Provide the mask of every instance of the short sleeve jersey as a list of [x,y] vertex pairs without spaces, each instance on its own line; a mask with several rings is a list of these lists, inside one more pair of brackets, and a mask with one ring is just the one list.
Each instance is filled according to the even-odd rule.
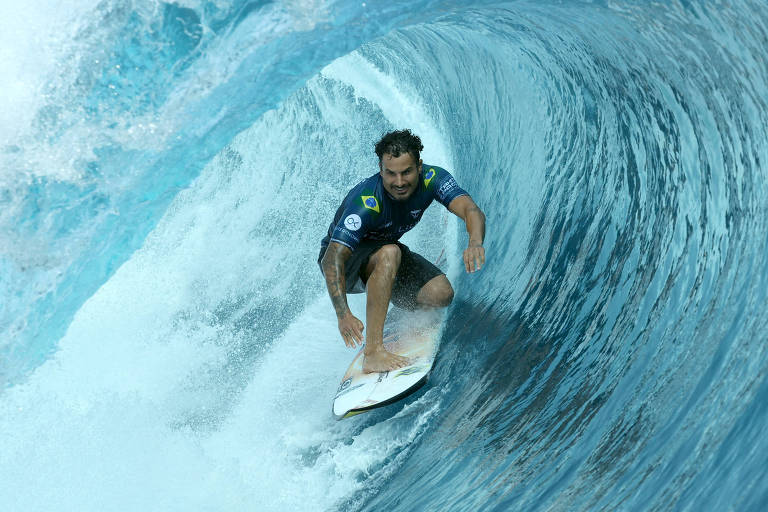
[[458,184],[451,174],[443,168],[424,164],[416,191],[405,201],[397,201],[391,198],[384,188],[380,174],[376,174],[364,180],[351,189],[338,209],[321,244],[324,248],[332,241],[345,245],[354,251],[362,240],[385,241],[396,241],[419,222],[425,210],[435,199],[446,207],[457,197],[468,194]]

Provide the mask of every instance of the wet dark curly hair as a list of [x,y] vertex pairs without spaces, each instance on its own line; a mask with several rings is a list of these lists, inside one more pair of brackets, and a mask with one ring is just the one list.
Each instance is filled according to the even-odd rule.
[[419,137],[414,134],[408,129],[394,131],[384,134],[379,142],[374,147],[380,163],[384,154],[389,154],[394,157],[398,157],[404,153],[410,153],[416,163],[418,163],[420,156],[420,152],[424,147]]

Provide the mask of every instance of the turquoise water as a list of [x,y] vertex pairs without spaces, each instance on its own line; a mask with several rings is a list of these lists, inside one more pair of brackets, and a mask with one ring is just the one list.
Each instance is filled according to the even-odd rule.
[[[0,477],[0,505],[5,510],[762,510],[768,505],[768,443],[761,434],[768,425],[767,200],[768,10],[763,2],[370,2],[97,2],[60,0],[54,14],[47,5],[4,6],[0,12],[0,85],[8,97],[0,115]],[[385,130],[408,126],[425,140],[424,160],[450,169],[488,216],[487,265],[480,274],[465,275],[458,264],[466,235],[463,226],[436,204],[404,241],[444,267],[455,287],[435,371],[425,388],[400,404],[341,422],[332,420],[330,399],[352,354],[343,347],[315,260],[320,239],[346,189],[375,170],[374,143]],[[364,304],[356,297],[351,307],[362,316]]]

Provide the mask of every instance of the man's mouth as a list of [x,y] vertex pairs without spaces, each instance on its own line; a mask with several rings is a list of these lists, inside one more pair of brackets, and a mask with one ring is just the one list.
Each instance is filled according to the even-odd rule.
[[403,187],[393,187],[394,191],[399,194],[405,193],[408,189],[407,185]]

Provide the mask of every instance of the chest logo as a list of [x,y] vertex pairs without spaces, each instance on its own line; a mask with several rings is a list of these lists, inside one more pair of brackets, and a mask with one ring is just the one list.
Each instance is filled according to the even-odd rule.
[[424,175],[424,183],[425,187],[428,187],[431,181],[435,176],[436,172],[434,168],[429,168],[429,169]]
[[377,213],[380,213],[380,209],[379,204],[375,196],[361,196],[364,207]]
[[345,227],[351,231],[357,231],[362,225],[362,221],[359,215],[355,214],[349,214],[344,221]]
[[421,210],[419,209],[415,210],[412,210],[410,213],[412,217],[413,218],[417,218],[421,212]]

